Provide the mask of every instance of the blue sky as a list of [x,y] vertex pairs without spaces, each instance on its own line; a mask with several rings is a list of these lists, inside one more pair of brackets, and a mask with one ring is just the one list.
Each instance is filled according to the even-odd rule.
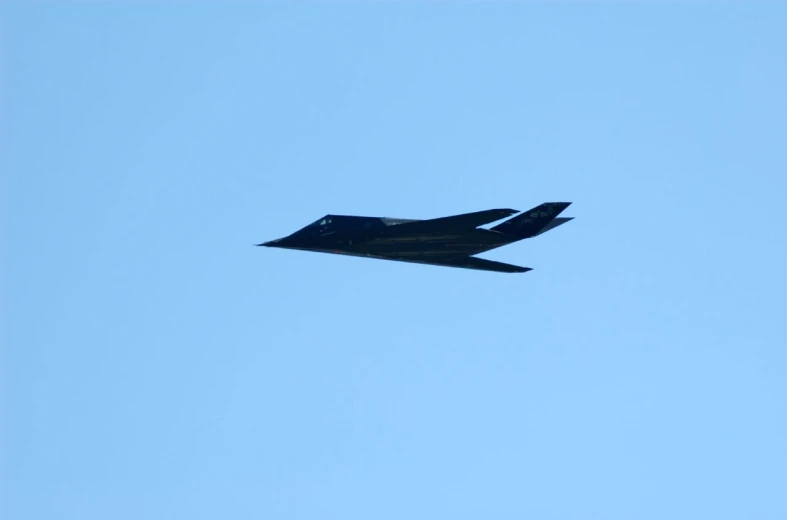
[[[322,518],[769,519],[787,518],[787,334],[785,328],[787,189],[787,6],[779,3],[549,4],[444,2],[351,4],[11,3],[2,6],[4,62],[3,216],[4,519]],[[251,247],[331,213],[427,218],[497,207],[523,209],[552,200],[575,202],[565,214],[577,219],[546,235],[485,254],[489,258],[535,268],[527,274],[507,275]]]

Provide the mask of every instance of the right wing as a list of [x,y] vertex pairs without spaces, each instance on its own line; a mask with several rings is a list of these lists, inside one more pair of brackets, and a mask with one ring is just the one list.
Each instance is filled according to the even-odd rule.
[[517,210],[509,209],[492,209],[482,211],[425,220],[420,220],[393,225],[384,230],[383,233],[408,233],[419,234],[438,233],[446,231],[465,230],[472,230],[482,225],[497,221],[519,212]]
[[488,271],[511,273],[523,273],[532,270],[531,268],[518,266],[501,262],[493,261],[471,256],[462,257],[440,260],[422,260],[404,259],[393,257],[375,257],[377,258],[404,262],[426,264],[440,266],[470,269]]

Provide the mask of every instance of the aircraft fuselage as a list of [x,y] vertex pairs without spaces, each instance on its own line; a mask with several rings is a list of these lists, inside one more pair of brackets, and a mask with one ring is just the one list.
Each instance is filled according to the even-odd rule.
[[482,229],[475,229],[468,232],[455,232],[390,236],[367,239],[351,235],[344,236],[338,234],[316,237],[310,239],[284,238],[271,246],[276,247],[330,253],[335,253],[362,256],[403,258],[414,257],[452,257],[478,254],[513,242],[512,237],[501,233]]
[[257,245],[271,247],[376,258],[381,259],[502,272],[525,272],[532,269],[479,258],[472,256],[520,240],[533,237],[563,224],[572,219],[557,217],[570,203],[545,203],[489,229],[478,227],[511,216],[519,211],[510,209],[496,209],[426,220],[340,215],[328,215],[288,236]]

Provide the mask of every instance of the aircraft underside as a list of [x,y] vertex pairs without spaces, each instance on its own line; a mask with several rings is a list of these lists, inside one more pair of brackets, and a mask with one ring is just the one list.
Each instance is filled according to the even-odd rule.
[[478,254],[513,242],[511,238],[502,234],[485,230],[475,230],[469,233],[387,238],[346,246],[346,252],[358,253],[397,258],[420,257],[451,257]]

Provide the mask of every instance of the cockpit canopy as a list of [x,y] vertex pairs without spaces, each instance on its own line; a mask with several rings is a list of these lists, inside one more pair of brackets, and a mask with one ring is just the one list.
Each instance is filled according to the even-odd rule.
[[308,227],[326,227],[331,224],[333,220],[329,214],[328,216],[324,217],[321,219],[309,225]]
[[331,215],[329,214],[317,220],[291,235],[293,237],[313,237],[345,232],[358,231],[365,229],[383,228],[387,226],[380,218],[374,217],[347,216],[341,215]]

